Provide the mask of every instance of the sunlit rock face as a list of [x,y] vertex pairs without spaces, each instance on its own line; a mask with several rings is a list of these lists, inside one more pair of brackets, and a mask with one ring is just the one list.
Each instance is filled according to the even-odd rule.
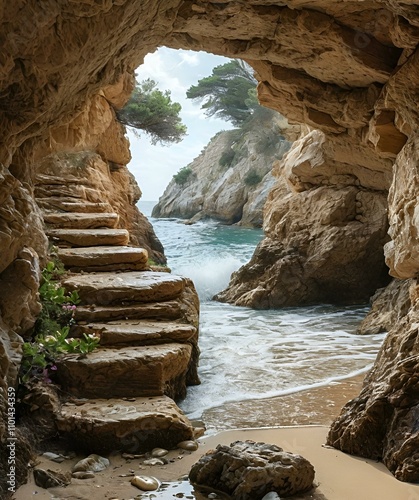
[[[306,123],[311,130],[283,164],[274,193],[284,194],[296,221],[313,220],[313,225],[305,229],[290,221],[281,226],[280,218],[289,208],[272,195],[267,210],[267,242],[278,250],[277,234],[282,236],[285,251],[291,251],[295,230],[295,243],[304,243],[307,252],[299,262],[305,267],[313,257],[324,276],[339,272],[344,247],[350,254],[363,236],[366,262],[381,274],[380,250],[385,240],[385,196],[390,187],[388,211],[391,241],[386,244],[386,257],[392,276],[412,279],[414,285],[419,266],[416,248],[418,230],[416,176],[419,65],[417,47],[419,36],[419,13],[414,2],[391,0],[343,1],[317,0],[264,1],[190,1],[174,0],[139,2],[112,0],[58,3],[16,0],[4,9],[1,28],[0,119],[0,203],[0,272],[13,272],[17,291],[30,284],[23,320],[1,308],[0,440],[5,443],[5,387],[14,382],[21,340],[37,309],[33,287],[38,275],[37,263],[45,260],[46,248],[39,211],[33,201],[34,166],[44,161],[46,142],[60,142],[58,129],[65,133],[66,126],[80,115],[89,101],[101,107],[100,91],[140,65],[144,55],[161,45],[177,48],[202,50],[245,59],[258,71],[260,102],[279,111],[292,121]],[[363,391],[361,402],[351,404],[333,428],[333,443],[352,452],[383,458],[400,479],[414,479],[419,467],[411,457],[417,433],[414,416],[417,403],[418,345],[414,338],[415,300],[412,309],[383,349]],[[375,393],[385,410],[374,413],[385,449],[373,446],[363,451],[360,446],[372,413],[359,411],[359,404],[373,409]],[[310,286],[317,278],[316,266],[311,266],[309,276],[279,262],[275,281]],[[121,153],[113,145],[114,130],[109,130],[108,139],[95,152],[111,161]],[[347,422],[357,422],[351,427],[351,446],[336,437]],[[381,380],[395,366],[404,367],[403,377],[388,377],[385,388]],[[5,297],[10,278],[0,279],[1,294]],[[5,478],[6,464],[1,453],[0,475]],[[327,205],[324,219],[314,212]],[[343,268],[356,272],[359,264]],[[359,251],[355,262],[364,261]]]

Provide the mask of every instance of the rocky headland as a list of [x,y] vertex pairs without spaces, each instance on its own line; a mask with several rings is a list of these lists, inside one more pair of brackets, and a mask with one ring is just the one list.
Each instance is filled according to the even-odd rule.
[[175,175],[160,198],[152,213],[152,217],[172,217],[196,220],[208,218],[227,224],[236,224],[252,227],[261,227],[263,220],[263,209],[266,199],[274,184],[274,179],[271,173],[273,161],[280,159],[289,148],[291,143],[284,137],[292,137],[296,135],[298,127],[291,127],[284,118],[277,113],[267,110],[251,120],[242,128],[220,132],[214,136],[199,156]]
[[[287,304],[287,291],[295,304],[327,299],[333,295],[336,301],[351,302],[361,300],[385,283],[384,257],[392,277],[409,281],[408,300],[402,291],[397,324],[392,327],[359,396],[345,406],[329,432],[328,443],[349,453],[382,461],[400,481],[419,481],[417,412],[419,403],[418,270],[418,144],[419,14],[415,1],[379,0],[337,2],[320,0],[279,2],[252,0],[247,2],[170,0],[166,2],[92,1],[61,3],[17,0],[3,9],[0,85],[1,134],[0,161],[0,407],[1,477],[8,477],[7,442],[12,433],[16,449],[13,480],[17,485],[26,479],[30,446],[21,429],[13,427],[14,396],[24,337],[28,338],[40,310],[38,293],[41,267],[47,262],[48,246],[43,215],[35,200],[38,167],[52,154],[58,156],[61,171],[66,169],[61,144],[72,144],[69,154],[85,150],[83,135],[95,137],[95,127],[73,126],[96,98],[105,115],[112,112],[112,96],[105,97],[109,85],[119,85],[142,61],[145,55],[159,46],[198,50],[244,59],[257,71],[259,100],[282,113],[291,123],[305,123],[311,128],[294,146],[278,169],[285,173],[277,176],[278,185],[271,194],[265,217],[267,236],[258,253],[267,257],[267,265],[258,257],[248,270],[250,284],[244,291],[249,305],[268,306]],[[114,160],[107,148],[114,145],[112,129],[101,124],[100,136],[109,133],[108,140],[96,141],[92,150],[110,168],[105,177],[121,171],[119,153]],[[122,220],[132,209],[119,207],[119,195],[107,220]],[[90,197],[87,188],[81,198],[92,203],[103,202]],[[135,235],[130,213],[126,229]],[[11,492],[3,482],[2,497]],[[258,289],[256,274],[262,278]],[[231,301],[239,301],[232,291]]]

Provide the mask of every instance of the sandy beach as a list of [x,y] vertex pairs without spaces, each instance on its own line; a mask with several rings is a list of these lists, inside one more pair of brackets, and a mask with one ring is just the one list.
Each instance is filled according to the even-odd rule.
[[[96,473],[94,478],[85,480],[73,479],[69,486],[45,490],[35,485],[32,473],[29,482],[16,492],[13,500],[101,500],[162,499],[187,498],[206,499],[208,494],[195,492],[188,482],[179,480],[188,473],[191,467],[204,453],[220,444],[229,444],[237,440],[250,440],[276,444],[285,450],[303,455],[313,464],[316,472],[314,489],[306,495],[292,498],[302,500],[419,500],[419,485],[408,484],[397,481],[383,464],[357,457],[350,456],[325,446],[329,423],[347,400],[358,393],[362,377],[357,377],[328,386],[301,392],[278,398],[258,401],[260,413],[270,410],[269,421],[288,421],[287,425],[221,431],[212,435],[205,435],[199,439],[199,449],[194,452],[171,450],[167,456],[169,464],[152,466],[142,464],[146,457],[126,460],[119,452],[109,456],[110,466],[102,472]],[[130,484],[131,474],[154,476],[164,483],[159,491],[145,494]],[[66,472],[83,456],[79,456],[57,464],[43,457],[37,457],[38,467]],[[256,406],[254,401],[235,403],[242,413],[252,419],[249,409]],[[221,415],[221,408],[213,410],[213,417]]]

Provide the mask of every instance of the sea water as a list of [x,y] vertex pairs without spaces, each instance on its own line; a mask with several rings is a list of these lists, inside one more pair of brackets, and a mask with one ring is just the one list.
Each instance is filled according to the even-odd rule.
[[[256,246],[263,236],[262,230],[220,225],[213,221],[203,221],[189,226],[179,219],[156,219],[150,218],[156,233],[164,246],[169,265],[173,273],[189,277],[193,280],[201,300],[200,337],[199,343],[201,351],[199,371],[201,385],[189,387],[187,396],[180,406],[190,418],[199,419],[205,411],[229,402],[270,398],[325,385],[366,372],[371,367],[385,334],[361,336],[353,334],[369,308],[365,305],[346,307],[337,307],[325,304],[309,307],[272,310],[256,310],[224,304],[211,300],[214,295],[228,285],[231,274],[250,259]],[[214,430],[219,430],[239,425],[232,415],[225,415]],[[139,203],[140,210],[148,216],[151,212],[153,202]]]

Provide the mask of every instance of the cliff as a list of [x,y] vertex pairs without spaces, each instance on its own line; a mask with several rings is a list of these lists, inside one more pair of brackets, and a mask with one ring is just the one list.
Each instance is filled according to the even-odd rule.
[[[367,151],[356,156],[353,150],[350,156],[339,150],[335,142],[333,147],[321,131],[310,131],[296,142],[281,162],[276,162],[273,172],[276,182],[269,194],[264,211],[264,224],[265,238],[258,246],[250,262],[234,273],[228,288],[217,295],[216,299],[238,305],[263,309],[325,302],[345,304],[366,302],[376,289],[389,282],[388,271],[385,265],[383,247],[387,240],[387,202],[385,190],[385,171],[380,180],[378,174],[368,175],[368,168],[373,164],[373,158],[367,156]],[[373,182],[381,182],[382,190],[372,188]],[[360,163],[356,165],[347,164],[350,160]]]
[[[352,248],[362,243],[366,258],[371,251],[379,259],[371,265],[377,270],[376,283],[382,281],[382,244],[391,276],[410,280],[408,312],[390,334],[366,381],[361,395],[344,409],[328,441],[343,450],[382,460],[400,480],[419,481],[417,412],[419,403],[418,272],[418,147],[419,15],[416,2],[391,0],[342,1],[330,0],[292,0],[285,2],[253,0],[247,2],[174,0],[141,2],[118,1],[46,2],[16,0],[2,11],[0,89],[0,249],[2,257],[0,264],[0,441],[4,447],[7,436],[7,389],[15,385],[22,341],[39,311],[37,296],[40,263],[45,261],[47,247],[41,215],[34,201],[35,166],[42,161],[36,147],[48,140],[50,130],[66,126],[79,115],[90,100],[109,84],[114,84],[140,64],[146,54],[160,46],[198,50],[245,59],[259,73],[258,95],[263,104],[279,111],[292,122],[305,123],[313,129],[286,158],[299,160],[288,164],[287,184],[275,190],[278,196],[285,195],[299,224],[292,223],[279,199],[278,209],[271,208],[267,217],[267,230],[274,238],[275,249],[279,248],[275,237],[285,235],[284,253],[290,255],[292,273],[288,273],[279,253],[280,277],[273,277],[282,287],[315,290],[317,276],[334,276],[344,262],[348,274],[358,267],[342,260],[346,250],[360,262],[362,254]],[[18,482],[24,479],[28,454],[20,437],[18,441],[20,461]],[[303,224],[305,215],[327,207],[325,217],[311,215],[314,230]],[[389,239],[386,243],[383,201],[388,194]],[[8,467],[1,453],[0,471],[3,478]],[[334,285],[335,295],[344,294],[349,277],[339,289]],[[306,234],[306,254],[299,250],[302,234]],[[310,267],[310,274],[299,270],[295,263]]]
[[261,227],[263,207],[267,196],[273,185],[273,178],[270,172],[274,161],[281,158],[291,144],[283,137],[284,129],[291,128],[280,115],[267,111],[259,111],[258,115],[243,127],[239,129],[221,132],[215,136],[197,158],[173,177],[152,213],[152,217],[173,217],[191,219],[211,218],[227,224],[238,224],[248,226]]

